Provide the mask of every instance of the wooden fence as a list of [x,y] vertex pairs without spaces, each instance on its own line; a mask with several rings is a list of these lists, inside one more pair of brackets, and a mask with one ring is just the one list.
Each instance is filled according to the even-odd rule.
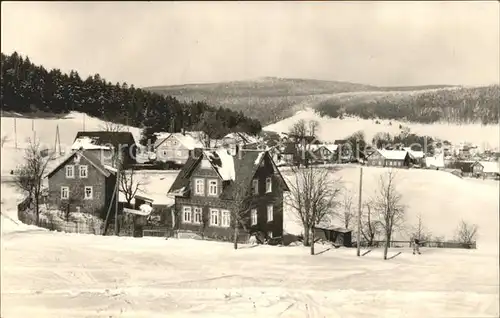
[[[427,241],[420,244],[421,247],[440,248],[451,248],[472,249],[476,249],[476,243],[475,241],[469,244],[466,243],[454,242]],[[389,247],[396,248],[413,247],[413,241],[390,241]],[[386,242],[384,241],[375,241],[369,246],[367,241],[362,241],[360,245],[362,247],[384,247]],[[353,242],[353,246],[356,247],[356,242]]]

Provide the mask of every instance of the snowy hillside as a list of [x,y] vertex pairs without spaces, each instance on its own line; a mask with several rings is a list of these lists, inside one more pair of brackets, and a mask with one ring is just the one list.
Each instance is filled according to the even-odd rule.
[[[442,171],[414,169],[406,170],[401,169],[396,171],[397,190],[401,193],[403,203],[407,208],[406,223],[408,227],[417,226],[417,216],[421,214],[425,227],[435,236],[443,236],[448,240],[453,240],[456,228],[461,219],[479,226],[478,248],[498,250],[499,224],[499,207],[498,194],[500,190],[498,181],[463,179]],[[332,173],[332,178],[341,178],[343,186],[353,194],[353,204],[357,210],[359,186],[359,167],[352,165]],[[364,203],[373,197],[378,186],[379,178],[388,169],[373,167],[363,167],[363,189],[362,198]],[[285,219],[287,230],[293,233],[302,231],[299,225],[294,222],[293,214],[287,211]],[[289,182],[294,180],[290,172],[284,171],[284,175]],[[409,240],[408,235],[403,231],[397,235],[402,239]]]
[[[82,131],[103,130],[106,123],[99,119],[91,117],[82,113],[72,112],[63,118],[43,119],[36,119],[5,117],[1,117],[1,136],[7,136],[8,139],[2,148],[1,164],[2,176],[7,171],[15,168],[19,162],[22,162],[25,150],[21,149],[26,147],[28,138],[36,138],[40,143],[43,148],[53,149],[55,145],[57,126],[59,129],[59,136],[61,144],[61,148],[68,153],[78,131]],[[141,129],[133,127],[124,126],[123,129],[132,133],[137,143],[140,139]],[[16,133],[17,131],[17,143],[18,149],[15,148]]]
[[294,123],[301,119],[310,120],[316,120],[320,123],[318,136],[321,140],[330,141],[337,139],[342,139],[357,131],[364,130],[367,141],[371,141],[374,135],[379,132],[388,132],[394,135],[400,134],[399,124],[410,128],[411,132],[432,137],[448,140],[454,144],[459,144],[465,142],[470,142],[482,147],[499,148],[500,144],[499,128],[498,125],[465,124],[461,125],[444,123],[434,124],[424,124],[399,122],[394,120],[379,120],[381,124],[376,124],[375,120],[369,120],[354,118],[348,118],[342,119],[326,117],[321,117],[311,109],[298,112],[293,116],[263,128],[265,130],[280,132],[288,132]]

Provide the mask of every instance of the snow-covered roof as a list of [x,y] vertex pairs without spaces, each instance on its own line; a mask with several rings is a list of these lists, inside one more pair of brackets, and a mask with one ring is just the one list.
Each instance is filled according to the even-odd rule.
[[193,150],[196,148],[202,148],[204,147],[201,141],[195,138],[191,135],[190,134],[174,133],[157,133],[157,140],[155,143],[155,148],[159,146],[165,139],[170,138],[168,137],[177,139],[182,146],[189,150]]
[[224,181],[231,180],[235,180],[236,173],[234,167],[234,157],[230,154],[229,154],[227,149],[219,149],[213,152],[205,151],[204,154],[214,167]]
[[237,142],[241,142],[247,144],[251,144],[258,143],[259,141],[259,139],[255,137],[243,132],[233,132],[228,134],[222,139],[232,139],[236,141]]
[[402,148],[410,154],[410,156],[411,156],[416,159],[420,159],[424,157],[424,155],[425,155],[423,151],[416,151],[411,149],[410,147],[405,147],[407,148]]
[[151,213],[153,209],[152,207],[146,204],[142,204],[144,205],[141,205],[139,210],[132,209],[128,208],[124,208],[123,211],[124,213],[128,213],[136,215],[145,216],[149,216]]
[[101,149],[108,150],[112,149],[111,147],[98,144],[97,143],[97,138],[92,138],[87,136],[83,136],[76,139],[71,148],[71,150],[76,150],[81,149],[90,150]]
[[500,173],[500,164],[499,162],[491,161],[479,161],[478,163],[483,166],[483,172],[488,173]]
[[404,160],[406,156],[409,153],[405,150],[394,150],[378,149],[379,153],[386,159],[393,160]]
[[256,165],[260,164],[260,162],[262,159],[265,153],[266,152],[260,152],[258,156],[254,162],[255,166]]
[[115,172],[117,172],[117,169],[108,165],[104,165],[104,169],[105,168],[110,171]]

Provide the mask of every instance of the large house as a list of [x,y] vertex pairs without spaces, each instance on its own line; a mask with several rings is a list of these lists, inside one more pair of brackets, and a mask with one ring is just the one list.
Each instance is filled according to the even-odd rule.
[[136,163],[137,147],[135,140],[131,132],[126,132],[91,131],[79,131],[76,136],[73,144],[70,150],[86,150],[87,153],[91,153],[101,161],[104,165],[108,165],[113,167],[117,167],[118,160],[122,161],[124,167],[126,167]]
[[170,162],[179,165],[185,164],[188,159],[192,154],[195,148],[203,148],[202,142],[194,137],[190,134],[185,132],[179,133],[159,133],[154,145],[154,149],[157,161],[164,162]]
[[403,150],[394,150],[378,149],[367,157],[366,164],[370,166],[391,167],[395,167],[402,168],[409,167],[411,160],[410,155],[407,151]]
[[109,166],[105,165],[94,154],[87,150],[78,150],[73,152],[47,175],[49,192],[48,197],[49,208],[70,212],[80,212],[93,214],[97,216],[104,217],[111,201],[116,181],[116,170]]
[[240,240],[247,238],[249,234],[260,232],[270,237],[281,237],[283,233],[283,199],[284,191],[289,191],[288,186],[276,166],[268,151],[245,150],[241,149],[237,154],[231,155],[228,149],[221,149],[214,151],[204,151],[198,149],[195,156],[189,158],[172,185],[168,193],[175,196],[175,211],[177,216],[176,229],[181,231],[190,231],[199,233],[203,236],[217,238],[225,240],[231,240],[233,235],[232,225],[237,216],[240,220]]
[[412,163],[416,164],[420,166],[424,166],[425,164],[425,154],[423,151],[419,150],[413,150],[409,147],[402,148],[409,153]]

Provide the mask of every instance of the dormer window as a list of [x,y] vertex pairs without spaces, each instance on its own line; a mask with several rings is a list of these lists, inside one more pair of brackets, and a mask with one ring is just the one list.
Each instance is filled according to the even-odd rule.
[[259,194],[258,183],[259,185],[258,179],[253,179],[252,182],[252,192],[254,195],[258,195]]

